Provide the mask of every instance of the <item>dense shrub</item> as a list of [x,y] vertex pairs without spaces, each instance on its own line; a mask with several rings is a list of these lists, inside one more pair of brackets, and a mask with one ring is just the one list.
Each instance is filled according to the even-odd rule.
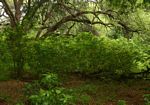
[[10,70],[13,66],[13,62],[10,52],[9,53],[8,47],[5,41],[4,37],[0,36],[0,80],[5,80],[9,78],[9,75],[11,71]]
[[142,72],[147,71],[150,67],[150,47],[149,43],[146,42],[142,39],[144,38],[141,38],[135,37],[133,40],[135,44],[136,49],[138,49],[139,53],[139,54],[136,59],[136,61],[137,67],[135,71],[138,70],[136,71],[141,71]]
[[8,50],[7,45],[7,44],[2,41],[0,41],[0,57],[1,55],[0,60],[0,69],[8,69],[10,66],[12,62],[11,56]]
[[[118,76],[123,75],[121,74],[127,75],[132,72],[140,72],[147,69],[150,65],[150,51],[148,50],[149,46],[142,43],[141,39],[137,39],[127,40],[126,38],[112,39],[105,37],[99,36],[101,37],[91,35],[90,33],[80,33],[79,35],[66,37],[67,36],[51,36],[46,39],[38,40],[30,40],[27,38],[25,38],[26,40],[24,45],[22,49],[21,47],[22,52],[24,67],[25,70],[38,75],[47,72],[51,71],[60,72],[78,72],[86,74],[97,73],[102,73],[102,75],[106,75],[110,74],[111,76],[118,75]],[[0,69],[2,70],[6,70],[10,68],[13,68],[13,64],[12,55],[10,50],[6,42],[4,37],[1,37],[0,44],[0,56],[1,54],[0,63]]]
[[97,72],[106,72],[112,74],[127,74],[133,71],[138,66],[135,62],[137,58],[139,55],[140,49],[135,45],[134,41],[130,41],[124,38],[116,39],[110,39],[106,37],[97,37],[92,35],[88,33],[81,33],[81,34],[74,37],[66,37],[60,36],[54,37],[52,36],[44,40],[39,41],[35,41],[28,43],[26,57],[26,65],[28,65],[29,69],[37,71],[39,73],[49,71],[54,71],[79,72],[87,74]]

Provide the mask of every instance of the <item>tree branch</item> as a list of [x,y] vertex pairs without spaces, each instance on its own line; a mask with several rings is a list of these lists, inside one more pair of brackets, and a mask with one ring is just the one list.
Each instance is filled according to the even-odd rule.
[[9,16],[11,25],[13,27],[15,27],[17,23],[16,24],[16,20],[15,17],[8,4],[6,1],[7,0],[3,0],[1,1],[4,6],[4,9],[7,15]]
[[22,4],[23,6],[23,0],[13,0],[15,8],[15,16],[17,23],[19,22],[22,14],[21,9]]
[[112,17],[111,14],[106,12],[100,11],[92,12],[94,11],[80,11],[80,12],[73,14],[67,16],[62,18],[62,19],[52,26],[48,28],[46,33],[42,35],[42,37],[46,37],[49,33],[51,33],[55,31],[59,28],[65,23],[70,21],[79,22],[90,24],[92,25],[97,24],[101,24],[107,26],[114,25],[110,23],[104,23],[101,21],[91,22],[90,20],[86,19],[77,19],[77,18],[86,14],[94,14],[92,15],[99,14],[104,14]]

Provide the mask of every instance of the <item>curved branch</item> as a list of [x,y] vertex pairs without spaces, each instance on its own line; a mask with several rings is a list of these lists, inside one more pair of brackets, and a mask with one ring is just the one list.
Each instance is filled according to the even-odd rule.
[[92,22],[90,20],[86,19],[77,19],[78,17],[88,14],[94,14],[92,15],[98,14],[102,14],[107,15],[113,17],[111,14],[103,11],[93,11],[95,12],[91,11],[81,11],[75,14],[72,14],[62,18],[62,19],[52,26],[48,28],[46,33],[42,35],[42,37],[46,37],[49,33],[51,33],[55,31],[59,28],[65,23],[70,22],[68,21],[80,22],[89,24],[93,25],[94,24],[101,24],[107,26],[114,25],[110,23],[103,23],[102,21]]

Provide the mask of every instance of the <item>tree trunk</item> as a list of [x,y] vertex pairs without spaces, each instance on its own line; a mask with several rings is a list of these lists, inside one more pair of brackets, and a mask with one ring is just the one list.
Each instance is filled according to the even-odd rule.
[[[12,34],[10,30],[9,35],[9,36],[7,40],[7,42],[9,49],[11,53],[11,55],[13,59],[14,68],[13,68],[14,70],[13,77],[18,78],[20,78],[21,77],[24,70],[24,49],[23,51],[25,44],[23,41],[23,36],[24,34],[18,29],[18,30],[11,30],[15,32],[13,33]],[[19,30],[19,32],[17,31]]]

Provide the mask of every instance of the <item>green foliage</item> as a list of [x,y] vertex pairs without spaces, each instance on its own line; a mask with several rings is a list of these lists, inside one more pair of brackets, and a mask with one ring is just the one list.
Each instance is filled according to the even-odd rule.
[[150,94],[146,94],[144,95],[145,105],[150,105]]
[[137,72],[143,72],[148,70],[149,67],[150,69],[150,50],[149,50],[150,48],[149,44],[143,41],[143,39],[136,37],[133,39],[133,41],[135,44],[136,49],[139,51],[138,54],[139,55],[135,57],[137,57],[135,61],[136,65],[137,65],[135,69],[132,71]]
[[[21,76],[24,69],[29,72],[30,71],[36,75],[50,71],[54,71],[58,72],[62,71],[73,72],[79,72],[83,73],[88,74],[96,72],[106,72],[111,74],[127,74],[134,70],[139,69],[145,69],[145,65],[149,63],[143,52],[142,52],[140,56],[138,55],[139,49],[135,48],[133,43],[123,38],[117,38],[123,36],[131,39],[135,32],[139,33],[148,37],[149,33],[149,13],[147,8],[145,8],[143,4],[149,5],[148,0],[101,0],[89,1],[81,0],[77,1],[71,0],[37,0],[39,1],[33,0],[26,2],[22,3],[18,3],[18,7],[22,7],[22,11],[18,15],[25,14],[22,15],[20,20],[10,18],[11,22],[9,23],[18,23],[6,28],[4,31],[6,33],[5,38],[6,44],[8,48],[6,49],[14,61],[8,62],[11,66],[16,72],[17,76]],[[81,33],[79,31],[86,31],[91,32],[95,34],[98,33],[96,29],[100,29],[100,33],[106,33],[107,27],[112,26],[108,30],[111,34],[116,40],[111,39],[103,37],[94,37],[87,33]],[[62,37],[62,34],[70,35],[74,33],[79,34],[74,37]],[[12,2],[7,1],[10,5],[10,10],[15,11],[15,9]],[[52,33],[60,35],[56,37],[51,36],[51,32]],[[0,61],[0,67],[7,67]],[[50,37],[45,40],[40,39],[48,36]],[[35,37],[40,40],[31,40]],[[136,58],[140,59],[140,61],[135,61]],[[134,67],[139,64],[139,67]],[[46,11],[52,11],[49,13]],[[100,25],[95,25],[99,23]],[[7,59],[4,60],[8,61]]]
[[[51,71],[56,72],[78,72],[86,74],[97,73],[102,73],[101,77],[102,76],[114,77],[123,75],[127,75],[132,72],[140,72],[144,70],[148,67],[150,62],[149,58],[149,45],[144,43],[139,39],[134,39],[128,40],[122,37],[116,39],[112,39],[105,37],[101,37],[93,36],[92,34],[88,33],[80,33],[79,35],[67,37],[63,36],[52,36],[44,40],[27,40],[23,39],[23,42],[18,42],[20,43],[24,43],[15,50],[15,46],[10,49],[7,44],[3,38],[0,42],[0,48],[1,52],[0,53],[2,56],[0,59],[0,67],[1,71],[8,71],[9,68],[13,68],[14,64],[15,63],[19,62],[20,60],[23,62],[20,62],[23,67],[24,70],[33,74],[38,75]],[[15,54],[14,58],[12,56]],[[16,57],[20,55],[21,53],[20,57]],[[11,52],[14,51],[13,53]]]
[[[85,95],[80,96],[80,99],[78,99],[78,98],[72,90],[63,88],[59,86],[58,85],[59,82],[58,77],[56,74],[50,73],[46,75],[45,74],[45,78],[44,76],[39,83],[40,88],[36,87],[34,85],[35,84],[30,85],[27,85],[26,90],[24,90],[28,92],[28,90],[33,91],[35,91],[27,94],[26,93],[27,99],[28,97],[29,103],[27,104],[32,105],[75,105],[75,104],[77,100],[85,103],[88,103],[89,97]],[[32,86],[33,85],[34,88],[33,89]]]
[[8,47],[6,43],[4,42],[6,41],[0,40],[0,57],[1,55],[0,60],[0,67],[1,71],[3,69],[9,69],[9,67],[10,67],[12,62],[12,58],[8,50]]
[[131,10],[132,8],[132,10],[136,7],[140,7],[138,6],[144,4],[148,3],[148,0],[106,0],[109,4],[109,6],[114,7],[116,10],[116,8],[122,10],[126,11],[130,9]]
[[[18,78],[20,77],[23,71],[24,59],[25,45],[26,47],[25,39],[27,38],[24,38],[25,33],[20,25],[17,25],[15,29],[13,28],[8,27],[4,29],[3,33],[4,35],[3,34],[4,40],[3,38],[4,42],[4,45],[5,43],[7,47],[5,52],[7,54],[6,52],[8,52],[10,57],[11,57],[11,62],[8,62],[10,61],[6,59],[8,63],[12,65],[11,68],[12,70],[13,68],[13,77]],[[7,58],[9,58],[8,56]]]
[[104,72],[112,74],[116,74],[120,75],[125,73],[126,74],[130,73],[133,68],[135,68],[136,64],[134,62],[136,59],[139,53],[139,49],[138,49],[133,41],[129,41],[124,38],[116,39],[110,39],[106,37],[96,37],[88,33],[82,33],[74,37],[65,37],[61,36],[55,37],[50,37],[45,40],[40,41],[36,42],[28,43],[28,48],[26,58],[26,62],[30,69],[38,73],[42,73],[52,70],[50,71],[61,72],[63,71],[68,72],[79,72],[87,74],[97,72]]
[[118,105],[126,105],[126,101],[122,100],[119,100],[117,104]]
[[[5,80],[9,79],[10,71],[11,73],[10,68],[14,67],[13,66],[13,64],[12,57],[8,49],[8,47],[5,41],[5,38],[2,36],[0,38],[0,80]],[[0,34],[1,35],[3,34]]]
[[28,97],[33,94],[33,95],[38,94],[38,90],[39,92],[41,87],[38,81],[35,81],[31,83],[27,83],[25,86],[23,90],[24,90],[24,94],[27,98]]
[[[71,97],[72,96],[67,95],[62,91],[65,89],[61,88],[59,88],[55,85],[59,82],[58,81],[57,82],[58,78],[56,74],[51,74],[53,73],[49,74],[48,74],[44,76],[40,82],[41,83],[37,82],[36,81],[36,86],[38,85],[38,87],[37,87],[33,86],[35,85],[35,83],[31,85],[27,85],[26,90],[26,91],[30,89],[35,92],[34,93],[32,92],[31,91],[30,96],[29,94],[27,95],[29,99],[31,105],[44,105],[42,104],[47,105],[66,105],[68,101]],[[36,88],[31,88],[34,87]],[[41,88],[38,88],[39,87]]]
[[47,90],[43,90],[41,89],[38,95],[33,95],[29,97],[31,98],[29,98],[31,101],[31,105],[68,105],[68,104],[70,101],[72,97],[73,96],[68,95],[63,93],[63,89],[59,88],[58,89],[54,88],[56,89]]
[[42,86],[46,88],[50,89],[59,85],[59,83],[58,76],[55,74],[51,74],[53,73],[49,74],[45,74],[41,81]]

